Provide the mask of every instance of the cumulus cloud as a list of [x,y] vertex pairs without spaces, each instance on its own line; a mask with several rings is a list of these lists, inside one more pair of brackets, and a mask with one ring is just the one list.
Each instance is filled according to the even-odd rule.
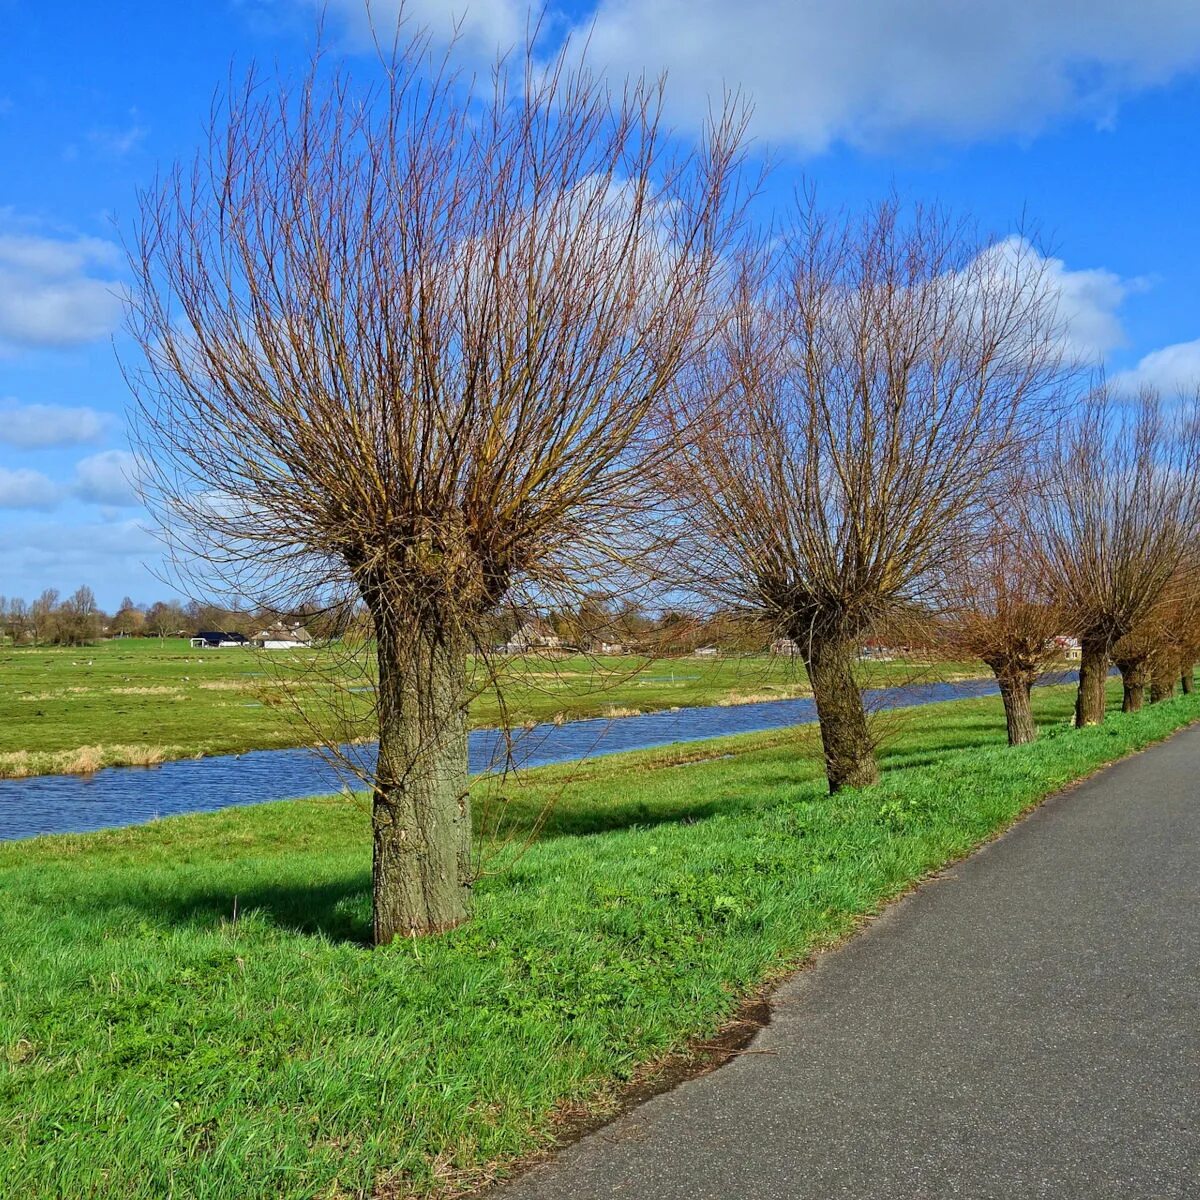
[[871,148],[913,136],[965,140],[1011,133],[1031,135],[1058,117],[1080,114],[1105,124],[1124,96],[1200,66],[1200,6],[1193,0],[1095,0],[1083,7],[1074,0],[980,0],[952,5],[942,0],[790,0],[747,0],[735,5],[723,0],[600,0],[593,14],[580,17],[576,29],[581,40],[590,36],[588,52],[593,62],[619,74],[668,71],[672,113],[682,124],[695,125],[705,116],[709,98],[740,85],[755,102],[754,132],[805,152],[819,152],[838,140]]
[[114,277],[121,256],[116,244],[92,237],[58,238],[22,231],[0,231],[0,348],[63,347],[84,343],[107,335],[117,326],[122,306],[122,289]]
[[1200,383],[1200,339],[1173,344],[1144,355],[1133,368],[1115,375],[1112,382],[1117,390],[1131,394],[1143,386],[1154,387],[1166,395],[1193,391]]
[[369,6],[366,0],[300,0],[305,6],[317,12],[339,17],[351,41],[359,46],[372,46],[375,30],[386,44],[401,12],[413,30],[424,30],[443,44],[456,34],[463,51],[492,59],[499,50],[507,50],[524,39],[528,14],[540,10],[518,0],[371,0]]
[[1073,353],[1086,362],[1099,363],[1114,349],[1124,344],[1125,336],[1119,314],[1120,307],[1131,293],[1142,290],[1146,285],[1142,279],[1126,279],[1106,269],[1098,268],[1072,270],[1059,258],[1050,258],[1045,260],[1049,283],[1057,296],[1059,315],[1066,324],[1068,346]]
[[0,399],[0,443],[24,449],[37,449],[94,443],[102,438],[110,425],[109,415],[88,407],[74,407],[40,404],[21,404],[12,398]]
[[[543,29],[570,31],[595,65],[616,75],[668,73],[672,117],[683,126],[697,126],[725,88],[741,88],[755,103],[754,130],[758,135],[810,154],[839,141],[875,148],[910,137],[968,140],[1008,134],[1033,135],[1057,118],[1080,115],[1106,127],[1126,96],[1200,67],[1200,6],[1193,0],[1095,0],[1083,7],[1075,0],[860,0],[850,5],[841,0],[600,0],[583,6],[560,1],[547,6]],[[522,0],[339,0],[274,0],[336,17],[353,45],[370,46],[372,24],[386,35],[402,7],[413,28],[426,28],[443,43],[457,27],[461,48],[487,58],[518,43],[544,7]]]
[[1062,325],[1066,351],[1073,357],[1087,364],[1101,364],[1112,350],[1124,344],[1126,339],[1120,316],[1121,307],[1128,295],[1146,288],[1146,282],[1139,278],[1128,279],[1104,268],[1071,269],[1061,258],[1043,255],[1028,239],[1015,235],[998,242],[984,252],[985,273],[994,270],[1037,282]]
[[62,488],[39,471],[23,468],[13,469],[0,467],[0,509],[22,509],[49,510],[55,508],[62,498]]
[[134,484],[136,461],[133,455],[124,450],[109,450],[91,456],[80,461],[76,466],[74,492],[79,498],[92,503],[116,506],[132,506],[139,503]]

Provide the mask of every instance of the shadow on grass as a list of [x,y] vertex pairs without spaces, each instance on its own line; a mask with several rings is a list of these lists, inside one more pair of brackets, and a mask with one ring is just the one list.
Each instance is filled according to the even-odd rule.
[[[663,762],[647,769],[661,779],[679,770],[679,787],[660,790],[651,801],[629,795],[632,780],[606,779],[564,783],[557,798],[542,788],[514,792],[497,817],[477,808],[484,823],[484,856],[495,846],[496,834],[519,845],[536,828],[538,840],[590,836],[704,821],[720,816],[740,816],[800,802],[838,802],[826,792],[818,744],[807,740],[790,753],[776,745],[761,752],[720,754],[694,762]],[[213,886],[210,869],[190,878],[187,867],[126,891],[115,879],[110,887],[90,886],[82,900],[90,909],[139,910],[147,921],[160,925],[210,930],[233,925],[235,897],[239,921],[254,918],[283,931],[356,946],[369,945],[371,880],[368,864],[369,836],[364,830],[352,834],[351,859],[344,870],[327,860],[312,872],[325,878],[304,878],[305,858],[281,861],[293,878],[264,878],[271,866],[260,859],[229,860],[222,865],[221,886]],[[1003,717],[981,720],[978,715],[940,723],[930,745],[882,746],[879,760],[886,773],[932,765],[957,752],[979,750],[1004,744]],[[1043,727],[1061,722],[1061,713],[1039,717]],[[704,769],[720,764],[717,777]],[[361,859],[355,846],[362,835]]]
[[538,840],[596,835],[682,823],[689,824],[719,816],[744,815],[799,800],[820,800],[828,797],[819,758],[809,754],[798,755],[791,762],[767,761],[753,753],[680,764],[662,764],[663,774],[687,767],[701,769],[718,762],[729,774],[717,783],[693,776],[694,786],[681,786],[672,796],[658,796],[653,803],[631,798],[596,798],[596,784],[588,784],[574,792],[568,782],[557,796],[527,796],[517,792],[503,805],[493,798],[490,812],[480,803],[476,810],[480,818],[479,834],[489,840],[520,839],[536,828]]
[[749,798],[717,798],[675,806],[667,810],[638,802],[615,803],[611,806],[589,804],[587,808],[572,810],[569,792],[566,798],[552,803],[538,829],[540,811],[533,805],[519,800],[508,806],[502,814],[485,824],[480,836],[488,843],[525,838],[536,827],[538,840],[566,837],[588,836],[681,823],[689,824],[724,814],[741,813],[763,806]]
[[[371,882],[369,871],[362,871],[319,883],[290,882],[270,883],[254,882],[236,892],[238,920],[255,912],[280,929],[303,935],[318,935],[335,942],[369,945],[371,932],[370,914]],[[234,921],[233,897],[230,892],[198,889],[170,895],[153,908],[153,913],[175,925],[208,927]]]
[[127,890],[116,884],[108,888],[89,887],[85,899],[89,916],[101,910],[112,909],[114,923],[128,924],[132,909],[147,925],[207,932],[222,929],[233,931],[239,923],[265,923],[284,932],[324,938],[331,942],[365,946],[370,944],[371,879],[369,871],[353,870],[341,876],[318,882],[287,880],[270,882],[255,878],[240,878],[232,871],[227,887],[209,887],[180,878],[164,878],[160,885],[144,885]]

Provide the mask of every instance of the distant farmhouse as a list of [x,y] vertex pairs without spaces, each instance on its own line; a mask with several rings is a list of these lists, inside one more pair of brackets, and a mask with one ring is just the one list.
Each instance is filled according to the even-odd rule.
[[546,622],[540,619],[534,619],[526,622],[513,636],[509,641],[498,647],[499,651],[506,654],[521,654],[542,650],[562,650],[563,641]]
[[1062,657],[1069,661],[1079,661],[1082,657],[1081,643],[1077,637],[1061,635],[1054,638],[1054,642]]
[[277,623],[269,628],[261,631],[254,636],[253,643],[258,648],[270,650],[305,648],[311,646],[314,638],[298,623],[288,626]]
[[800,646],[792,637],[780,637],[771,643],[770,650],[772,655],[795,658],[800,656]]
[[190,638],[190,643],[193,648],[207,649],[218,648],[235,648],[247,646],[248,639],[240,633],[221,631],[199,631]]
[[624,643],[600,639],[592,642],[589,648],[590,653],[598,655],[621,655],[624,651]]

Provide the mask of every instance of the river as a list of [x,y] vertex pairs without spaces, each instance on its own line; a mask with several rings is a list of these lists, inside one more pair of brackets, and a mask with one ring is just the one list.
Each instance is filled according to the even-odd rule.
[[[0,781],[0,841],[53,833],[80,832],[144,822],[165,816],[337,792],[349,781],[326,759],[311,749],[275,749],[168,762],[154,767],[112,767],[87,775],[50,775]],[[812,723],[816,720],[815,704],[809,697],[729,706],[693,707],[624,717],[591,719],[513,731],[512,759],[519,767],[532,767],[621,752]],[[992,679],[975,679],[954,683],[920,683],[864,692],[869,709],[883,710],[998,694]],[[498,729],[472,731],[469,742],[469,769],[475,774],[503,765],[505,740]],[[1044,677],[1042,684],[1074,682],[1076,672],[1060,672]]]

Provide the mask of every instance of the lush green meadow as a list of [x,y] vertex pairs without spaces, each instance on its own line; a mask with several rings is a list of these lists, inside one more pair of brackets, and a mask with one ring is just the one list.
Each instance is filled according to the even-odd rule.
[[1041,741],[1009,750],[997,699],[923,708],[900,720],[878,789],[827,797],[811,729],[783,731],[535,771],[506,784],[506,827],[519,835],[553,799],[552,817],[523,856],[501,849],[477,887],[477,919],[450,935],[375,951],[364,948],[369,918],[369,837],[365,805],[347,796],[244,808],[110,832],[0,845],[0,1195],[7,1197],[187,1198],[429,1196],[479,1182],[551,1139],[564,1114],[605,1103],[622,1083],[719,1026],[749,991],[839,937],[918,879],[1000,830],[1047,793],[1200,717],[1200,696],[1182,697],[1080,732],[1067,727],[1073,692],[1057,687],[1034,694]]
[[[366,713],[370,703],[370,671],[360,661],[329,650],[263,652],[235,649],[198,651],[182,639],[121,639],[81,648],[25,648],[0,650],[0,776],[88,770],[104,765],[147,764],[173,758],[306,744],[316,740],[315,729],[340,729],[335,712]],[[501,662],[500,690],[511,722],[554,720],[803,695],[809,691],[802,666],[789,660],[764,656],[674,659],[654,662],[629,657],[575,658],[518,657]],[[880,663],[863,664],[865,683],[899,682],[912,678],[955,678],[983,672],[982,664]],[[475,725],[495,725],[501,718],[495,689],[482,688],[471,712]]]

